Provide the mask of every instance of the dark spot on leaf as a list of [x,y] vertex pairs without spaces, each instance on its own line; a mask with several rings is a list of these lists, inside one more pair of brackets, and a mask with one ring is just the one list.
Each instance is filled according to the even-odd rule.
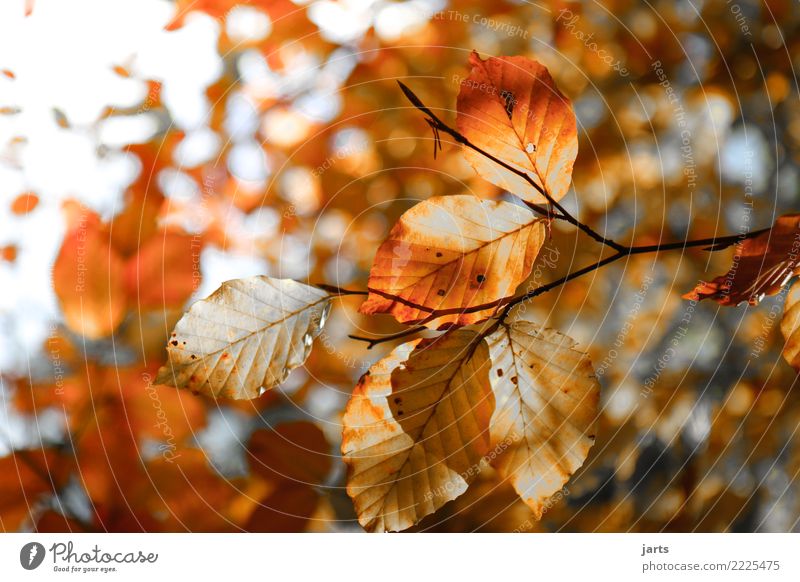
[[477,274],[477,279],[478,283],[482,283],[484,282],[486,278],[485,275],[481,274],[480,274],[478,276]]
[[512,92],[504,89],[501,93],[501,97],[504,101],[505,105],[505,110],[509,120],[511,120],[514,109],[516,102],[515,98]]

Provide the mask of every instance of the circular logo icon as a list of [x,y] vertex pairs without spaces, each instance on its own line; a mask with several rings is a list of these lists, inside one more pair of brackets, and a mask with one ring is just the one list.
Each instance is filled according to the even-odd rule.
[[40,566],[44,559],[46,552],[44,546],[37,542],[30,542],[23,546],[20,552],[20,562],[23,568],[27,570],[33,570]]

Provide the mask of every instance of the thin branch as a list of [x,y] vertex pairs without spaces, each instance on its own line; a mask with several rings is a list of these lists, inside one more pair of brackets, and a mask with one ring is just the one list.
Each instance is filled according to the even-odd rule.
[[393,334],[379,337],[380,338],[370,338],[365,336],[349,335],[347,336],[354,340],[365,342],[368,344],[366,349],[370,350],[375,346],[382,343],[402,338],[411,335],[413,335],[429,329],[423,325],[411,328]]
[[618,251],[624,251],[627,247],[603,236],[586,224],[581,222],[573,216],[540,185],[527,173],[512,166],[474,144],[462,134],[445,123],[426,106],[422,102],[403,82],[397,81],[401,89],[412,104],[430,117],[428,123],[434,128],[449,135],[457,142],[473,150],[502,167],[520,177],[533,187],[547,200],[549,204],[556,208],[560,213],[556,215],[549,210],[531,202],[523,201],[529,208],[546,216],[563,220],[572,224],[597,241]]
[[[522,178],[536,189],[561,214],[555,214],[552,210],[530,202],[523,201],[529,208],[548,217],[567,221],[604,245],[614,249],[615,253],[553,281],[520,295],[464,308],[452,308],[437,310],[379,290],[370,290],[375,294],[427,313],[425,318],[412,322],[420,325],[396,333],[378,338],[350,335],[350,338],[368,343],[367,349],[372,349],[375,345],[416,334],[427,329],[426,324],[446,315],[465,314],[502,308],[494,324],[480,335],[484,337],[501,326],[513,307],[618,260],[633,255],[700,247],[709,252],[719,251],[746,240],[768,232],[769,228],[736,235],[635,246],[626,246],[604,237],[570,214],[526,173],[515,168],[471,143],[465,136],[446,124],[424,104],[406,85],[398,81],[399,86],[411,103],[429,117],[425,120],[433,129],[436,142],[440,141],[439,132],[447,133],[458,143],[470,148],[502,167]],[[367,295],[367,292],[345,290],[327,285],[318,286],[342,295]]]
[[350,290],[341,288],[333,285],[323,284],[315,284],[314,286],[339,296],[358,295],[365,296],[369,294],[368,291],[356,290]]
[[755,237],[770,230],[769,228],[748,233],[701,239],[627,247],[613,254],[590,265],[522,295],[500,299],[485,303],[468,307],[458,307],[438,310],[383,291],[372,289],[373,293],[429,314],[422,319],[410,323],[424,325],[442,316],[473,313],[506,306],[506,311],[516,304],[548,291],[582,275],[602,267],[626,256],[701,247],[706,251],[711,252],[719,251],[744,240]]
[[701,250],[712,252],[722,250],[747,239],[753,238],[769,231],[768,228],[747,233],[702,239],[689,240],[669,243],[659,243],[652,245],[646,245],[629,247],[586,267],[573,272],[561,278],[532,290],[507,302],[500,316],[502,321],[514,306],[549,291],[583,275],[591,272],[625,257],[638,254],[644,254],[698,247],[705,247]]

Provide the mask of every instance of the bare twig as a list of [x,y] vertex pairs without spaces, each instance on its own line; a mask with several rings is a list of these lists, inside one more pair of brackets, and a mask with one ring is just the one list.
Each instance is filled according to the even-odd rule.
[[391,341],[428,330],[428,328],[424,326],[419,326],[417,327],[409,328],[400,332],[376,338],[370,338],[365,336],[349,335],[348,337],[354,340],[366,342],[368,344],[366,349],[371,350],[376,345],[386,342]]
[[323,284],[314,284],[314,286],[329,292],[333,294],[341,296],[356,295],[360,295],[365,296],[369,294],[368,291],[344,289],[333,285]]

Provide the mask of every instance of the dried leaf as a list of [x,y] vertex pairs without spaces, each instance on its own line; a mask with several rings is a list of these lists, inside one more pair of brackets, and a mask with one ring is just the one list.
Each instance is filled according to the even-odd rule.
[[225,282],[209,297],[194,304],[178,323],[167,346],[169,362],[160,369],[156,382],[185,388],[214,397],[253,399],[281,383],[293,369],[304,363],[310,351],[313,340],[320,333],[328,312],[331,297],[327,292],[291,280],[257,276]]
[[370,294],[360,309],[363,314],[392,313],[398,321],[405,323],[424,321],[442,311],[447,313],[430,322],[431,327],[443,328],[471,324],[492,316],[493,308],[471,313],[462,313],[462,309],[491,303],[512,295],[519,284],[527,278],[545,237],[543,222],[527,209],[507,202],[482,200],[469,194],[431,198],[418,204],[403,214],[377,252],[368,282]]
[[437,338],[412,341],[397,347],[390,355],[376,363],[359,381],[344,414],[342,452],[348,471],[347,492],[353,499],[360,524],[369,531],[399,531],[409,527],[463,493],[480,470],[480,463],[489,446],[489,422],[494,406],[488,375],[489,363],[487,345],[472,331],[458,330]]
[[798,274],[800,265],[800,214],[779,216],[772,228],[752,238],[744,240],[737,245],[731,269],[724,275],[717,277],[709,282],[701,282],[691,291],[683,295],[683,298],[697,301],[705,299],[712,299],[723,306],[735,306],[745,301],[752,305],[758,304],[764,296],[777,294],[794,274]]
[[[457,128],[471,143],[516,169],[525,173],[554,199],[559,200],[567,193],[578,148],[576,119],[570,102],[557,88],[546,67],[534,60],[523,57],[492,57],[483,62],[474,51],[470,57],[471,71],[469,77],[462,82],[457,102]],[[465,148],[466,158],[479,175],[494,184],[531,202],[543,203],[547,200],[526,180],[470,148]]]
[[786,361],[800,372],[800,280],[798,280],[789,288],[785,299],[783,316],[780,323],[780,328],[786,343],[785,344],[782,353]]
[[554,330],[542,328],[530,322],[519,321],[501,327],[487,338],[492,364],[490,375],[496,401],[496,408],[491,422],[492,450],[498,453],[494,463],[501,475],[507,478],[538,519],[546,506],[548,498],[560,490],[574,472],[583,464],[593,443],[600,386],[594,374],[588,355],[575,349],[574,340]]

